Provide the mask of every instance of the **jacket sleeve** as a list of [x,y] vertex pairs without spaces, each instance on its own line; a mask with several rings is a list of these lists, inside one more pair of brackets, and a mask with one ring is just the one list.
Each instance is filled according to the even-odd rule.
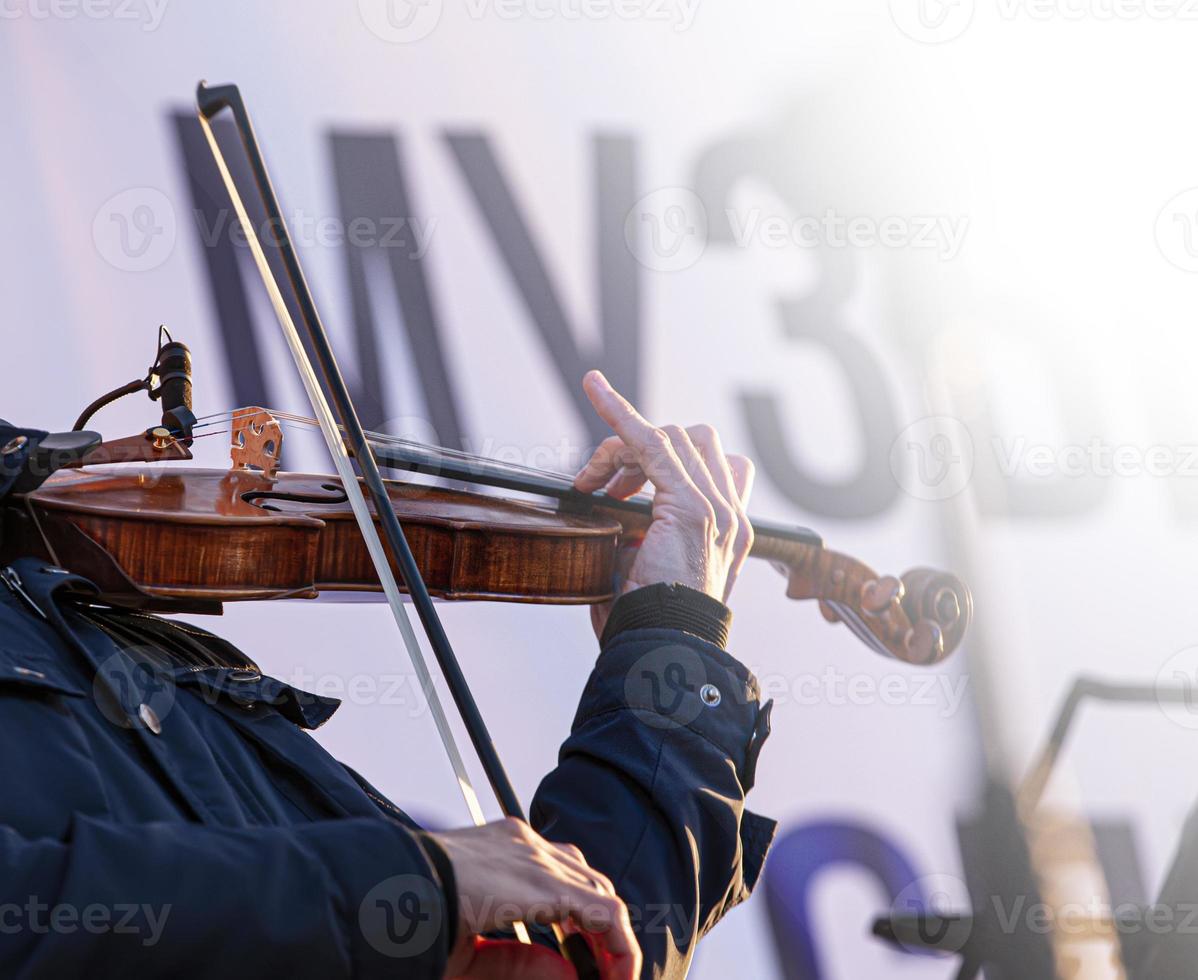
[[531,809],[531,822],[546,838],[579,846],[590,864],[608,876],[627,905],[645,957],[644,978],[681,978],[686,974],[697,940],[752,891],[777,825],[745,809],[745,796],[753,783],[757,755],[769,731],[770,704],[761,707],[755,678],[720,647],[728,616],[722,605],[676,585],[640,589],[617,602],[604,637],[604,645],[557,765],[540,786]]
[[359,977],[440,978],[444,972],[448,941],[447,904],[434,864],[419,837],[391,820],[364,818],[327,821],[291,827],[232,829],[180,823],[116,824],[80,816],[67,840],[25,839],[10,827],[0,826],[0,975],[13,978],[222,976]]

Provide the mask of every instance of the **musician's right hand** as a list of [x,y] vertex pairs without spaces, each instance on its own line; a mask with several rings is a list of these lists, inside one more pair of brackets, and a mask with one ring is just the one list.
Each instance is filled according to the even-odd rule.
[[514,922],[561,925],[566,932],[583,932],[589,939],[603,980],[636,980],[641,971],[642,955],[625,906],[605,876],[589,866],[578,848],[548,842],[525,823],[511,818],[491,824],[434,834],[453,866],[459,909],[458,940],[449,960],[446,977],[478,980],[572,980],[576,973],[562,957],[542,947],[477,940],[483,934],[510,929]]

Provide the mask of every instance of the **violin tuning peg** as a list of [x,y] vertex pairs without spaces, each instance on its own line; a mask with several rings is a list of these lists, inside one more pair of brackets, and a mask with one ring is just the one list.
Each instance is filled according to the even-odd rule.
[[907,633],[904,642],[907,654],[904,659],[913,664],[924,665],[935,663],[945,656],[944,636],[940,627],[930,619],[920,619]]
[[885,576],[880,579],[868,580],[861,588],[861,605],[864,611],[870,614],[879,615],[886,611],[895,602],[902,599],[904,589],[902,583],[896,578],[892,576]]
[[822,600],[818,601],[818,607],[822,616],[827,622],[835,624],[841,621],[841,618],[829,602]]
[[902,601],[904,611],[912,622],[929,619],[941,628],[946,653],[952,653],[960,643],[972,619],[973,603],[969,589],[961,580],[950,574],[926,568],[915,568],[902,575],[905,591]]

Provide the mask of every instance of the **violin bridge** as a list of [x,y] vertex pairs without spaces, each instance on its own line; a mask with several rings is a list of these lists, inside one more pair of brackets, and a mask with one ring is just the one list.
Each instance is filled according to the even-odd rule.
[[283,439],[283,432],[280,424],[266,409],[253,406],[234,411],[232,420],[230,453],[233,470],[259,472],[269,479],[275,479],[279,469]]

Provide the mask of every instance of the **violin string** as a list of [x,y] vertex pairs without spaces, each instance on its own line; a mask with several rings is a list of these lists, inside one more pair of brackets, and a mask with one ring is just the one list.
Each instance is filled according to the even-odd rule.
[[[433,445],[373,431],[366,431],[367,438],[376,445],[393,448],[410,448],[434,453],[442,459],[471,464],[485,464],[491,467],[500,467],[513,474],[555,479],[573,479],[567,473],[537,468],[441,446]],[[193,428],[202,428],[231,419],[256,414],[256,409],[216,413],[201,417]],[[266,410],[276,421],[292,423],[297,428],[315,428],[319,425],[314,419],[282,411]]]
[[[545,469],[436,445],[427,444],[384,433],[368,430],[365,434],[373,446],[385,448],[416,450],[433,455],[432,466],[439,462],[460,463],[477,468],[482,467],[514,477],[526,477],[541,481],[552,481],[558,489],[573,483],[573,476],[565,472]],[[319,427],[316,420],[293,413],[270,409],[247,408],[214,413],[200,417],[199,422],[194,428],[200,428],[251,415],[264,411],[281,424],[286,424],[298,430],[309,430]]]

